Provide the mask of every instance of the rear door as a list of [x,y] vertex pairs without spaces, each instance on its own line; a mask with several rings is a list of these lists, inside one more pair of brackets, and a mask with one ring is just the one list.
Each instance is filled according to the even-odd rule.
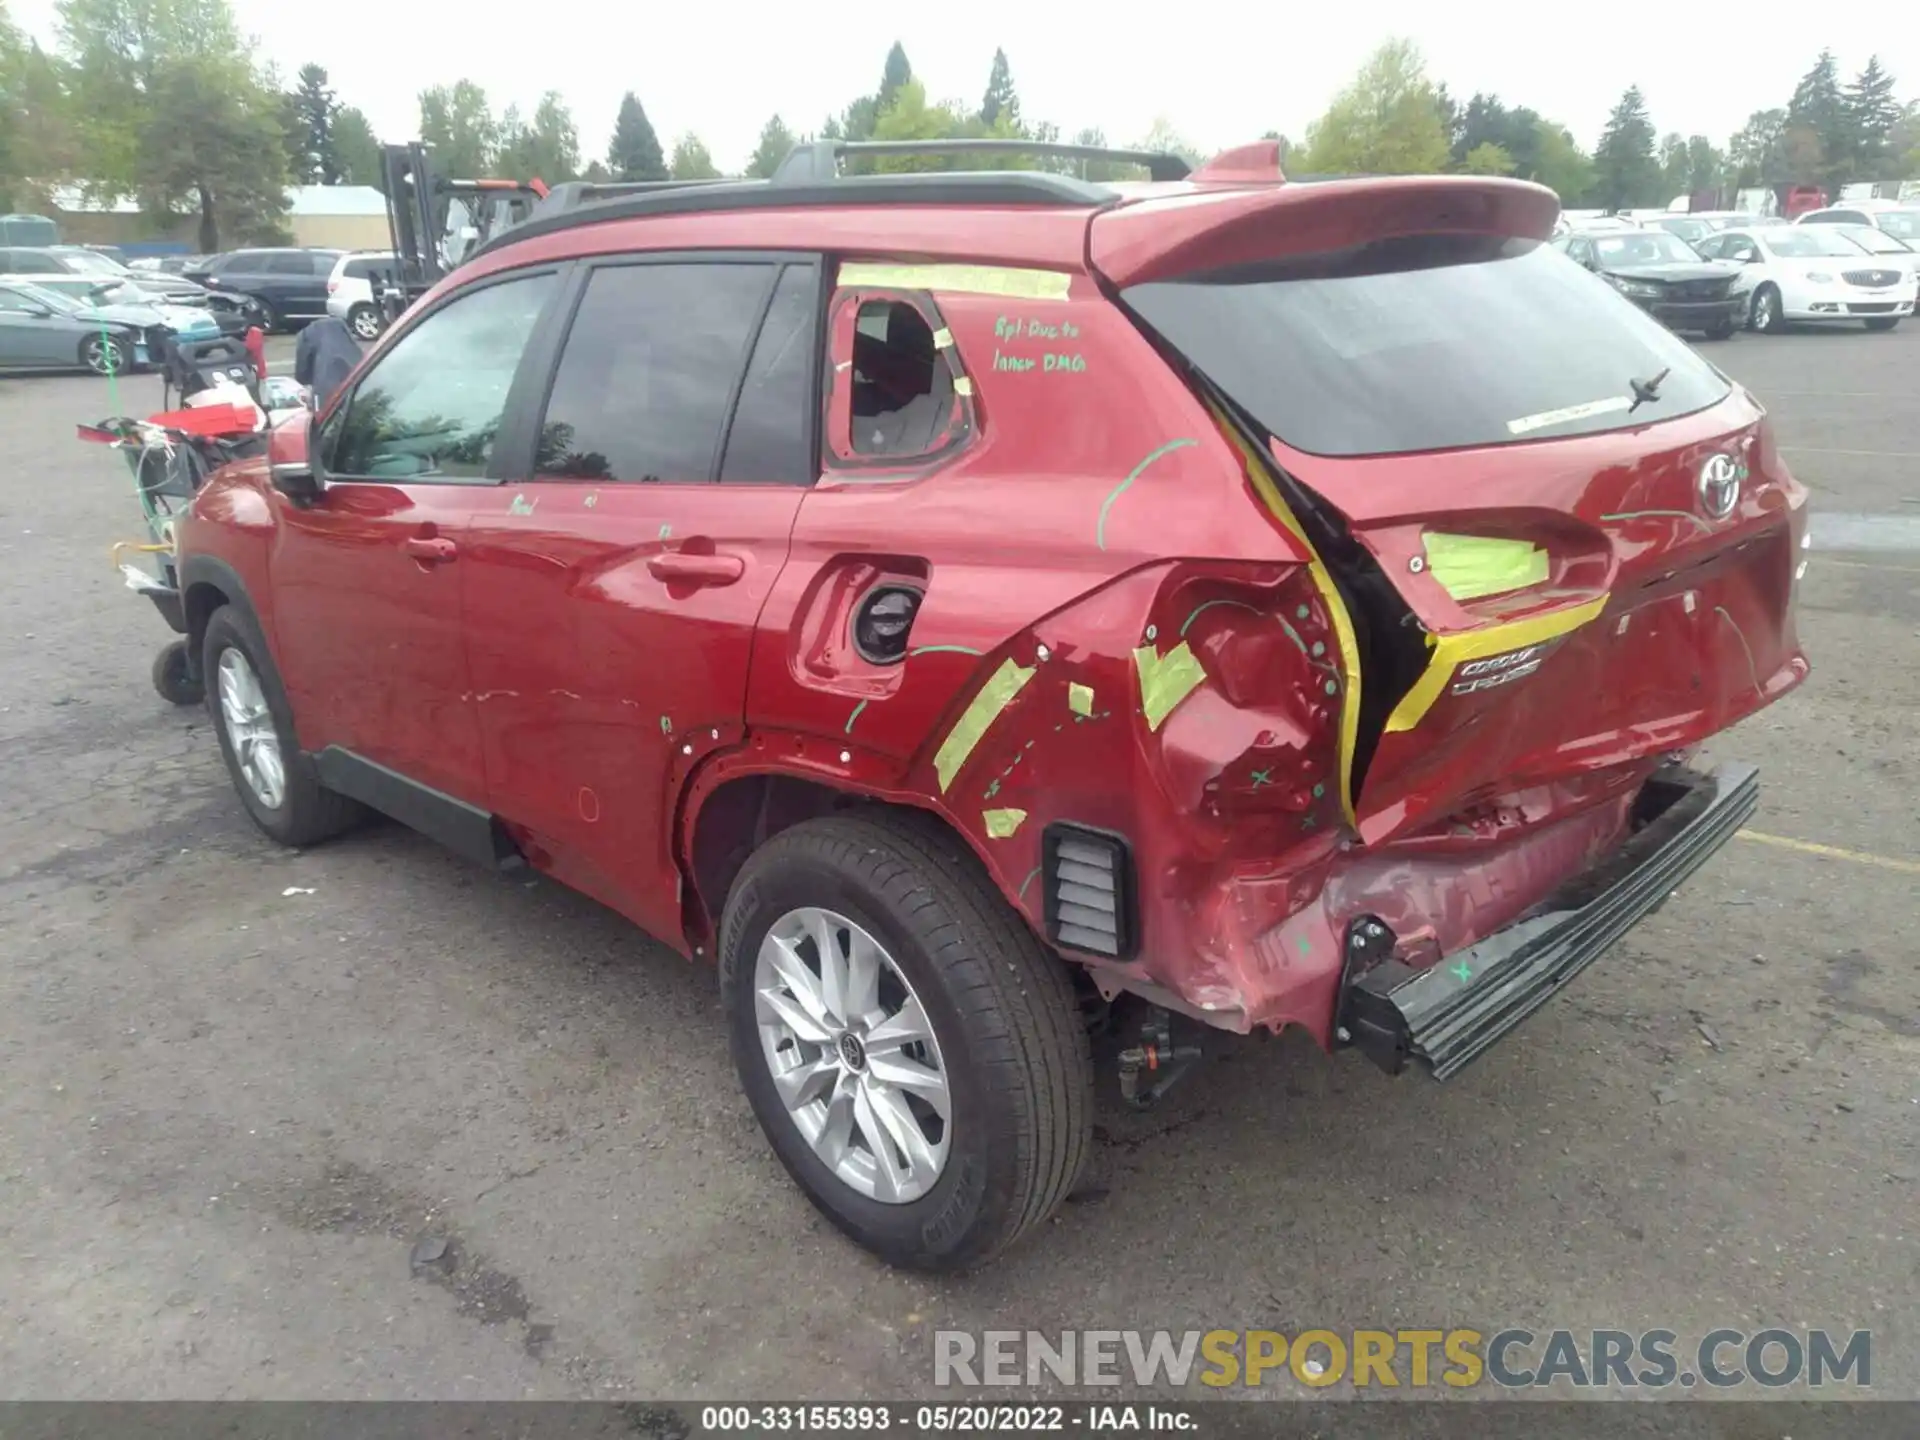
[[264,266],[265,279],[262,292],[287,318],[313,318],[325,313],[326,280],[332,269],[333,255],[325,252],[292,250],[275,252],[268,257]]
[[463,554],[466,631],[493,809],[514,829],[538,864],[666,938],[683,933],[670,833],[679,782],[700,758],[741,738],[754,626],[787,557],[790,531],[806,485],[817,477],[809,387],[816,347],[819,272],[813,257],[732,253],[617,257],[579,267],[549,337],[551,389],[507,445],[519,479],[480,500]]
[[[1529,213],[1530,186],[1373,182],[1248,196],[1217,206],[1175,250],[1155,254],[1146,235],[1107,250],[1128,307],[1199,372],[1203,388],[1257,444],[1338,576],[1363,638],[1363,683],[1354,759],[1357,823],[1370,842],[1447,820],[1466,825],[1537,786],[1599,784],[1593,774],[1698,742],[1793,686],[1806,672],[1788,611],[1805,499],[1773,449],[1760,408],[1654,320],[1541,245],[1551,213]],[[1101,261],[1103,216],[1093,224],[1096,265]]]

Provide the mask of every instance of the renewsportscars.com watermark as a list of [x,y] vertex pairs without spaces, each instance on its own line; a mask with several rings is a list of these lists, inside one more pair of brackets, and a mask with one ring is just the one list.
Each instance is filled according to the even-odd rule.
[[1287,1376],[1313,1389],[1349,1382],[1354,1388],[1597,1388],[1870,1387],[1872,1332],[1719,1329],[1686,1343],[1673,1330],[1501,1331],[1438,1328],[1276,1331],[936,1331],[934,1338],[934,1382],[940,1386],[1036,1386],[1049,1381],[1072,1386],[1256,1387]]

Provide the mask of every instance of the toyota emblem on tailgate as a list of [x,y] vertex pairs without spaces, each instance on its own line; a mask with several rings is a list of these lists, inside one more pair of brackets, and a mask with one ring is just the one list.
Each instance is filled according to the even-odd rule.
[[1733,456],[1722,453],[1713,455],[1703,465],[1698,478],[1697,487],[1702,510],[1713,520],[1727,519],[1739,502],[1741,483],[1741,466]]

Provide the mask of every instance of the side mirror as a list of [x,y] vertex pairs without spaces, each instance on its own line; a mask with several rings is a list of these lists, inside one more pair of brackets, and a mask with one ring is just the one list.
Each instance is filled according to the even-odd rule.
[[272,486],[301,506],[312,504],[323,493],[324,485],[313,469],[309,454],[310,413],[302,410],[275,426],[269,436],[268,454]]

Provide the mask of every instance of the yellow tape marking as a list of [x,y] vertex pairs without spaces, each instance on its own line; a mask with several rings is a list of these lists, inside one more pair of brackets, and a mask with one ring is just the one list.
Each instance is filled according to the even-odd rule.
[[1093,713],[1095,693],[1091,687],[1077,682],[1071,682],[1068,689],[1068,702],[1071,712],[1080,716],[1089,716]]
[[1143,711],[1149,731],[1155,731],[1171,711],[1206,679],[1204,669],[1184,640],[1162,657],[1151,644],[1137,648],[1132,653],[1139,676]]
[[956,394],[964,397],[971,396],[974,392],[973,384],[970,378],[966,376],[959,376],[953,380],[953,389]]
[[1743,829],[1737,833],[1738,838],[1804,853],[1843,860],[1912,875],[1920,875],[1920,862],[1893,858]]
[[1034,668],[1021,668],[1009,656],[975,696],[937,752],[934,761],[941,791],[945,792],[991,724],[1035,674]]
[[953,340],[949,329],[943,327],[933,333],[932,341],[935,350],[943,350],[952,347]]
[[1459,664],[1519,649],[1567,634],[1597,618],[1610,598],[1604,594],[1596,599],[1525,619],[1454,634],[1429,636],[1434,651],[1424,672],[1397,705],[1386,723],[1386,734],[1403,732],[1416,727],[1445,689]]
[[1013,836],[1027,816],[1027,810],[1015,808],[1004,808],[984,811],[982,817],[989,838],[1002,839]]
[[1262,500],[1309,556],[1308,573],[1328,612],[1340,651],[1344,680],[1337,745],[1338,783],[1342,812],[1348,823],[1357,826],[1352,789],[1352,772],[1361,702],[1361,667],[1356,636],[1346,606],[1326,566],[1267,471],[1266,462],[1259,457],[1220,408],[1211,402],[1207,403],[1220,428],[1242,456],[1246,475]]
[[844,287],[886,288],[980,294],[1015,298],[1064,301],[1068,298],[1071,277],[1064,272],[1019,268],[941,264],[895,264],[871,262],[842,263],[839,270],[839,284]]
[[1548,555],[1538,546],[1523,540],[1427,532],[1422,537],[1429,573],[1457,603],[1538,585],[1548,578]]

